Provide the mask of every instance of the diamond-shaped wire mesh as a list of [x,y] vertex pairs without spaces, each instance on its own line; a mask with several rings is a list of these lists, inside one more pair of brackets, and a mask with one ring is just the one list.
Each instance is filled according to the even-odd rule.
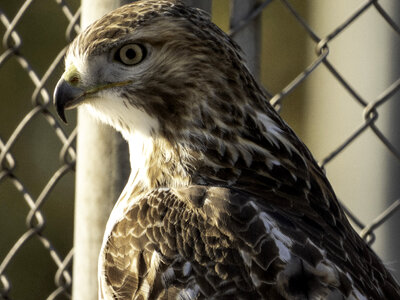
[[[30,295],[35,299],[53,299],[69,298],[71,289],[73,185],[75,162],[74,144],[76,133],[74,126],[62,127],[55,115],[51,102],[51,94],[57,78],[62,73],[62,60],[66,45],[79,31],[79,0],[50,0],[38,2],[27,1],[10,1],[6,4],[0,4],[0,34],[2,41],[0,52],[0,226],[1,233],[0,254],[0,294],[3,299],[21,299]],[[358,1],[360,6],[352,9],[350,14],[343,17],[328,34],[318,35],[319,30],[304,16],[304,11],[311,10],[311,4],[304,5],[294,0],[262,0],[247,17],[229,30],[233,36],[248,25],[251,21],[261,16],[265,19],[276,11],[276,5],[280,5],[280,10],[289,16],[293,27],[303,30],[303,35],[315,46],[315,53],[310,64],[301,68],[299,73],[275,92],[270,89],[268,79],[263,79],[271,96],[271,102],[278,110],[283,106],[283,111],[291,105],[288,95],[295,91],[321,68],[325,68],[338,84],[360,108],[354,119],[362,121],[336,145],[320,160],[320,165],[324,167],[334,162],[368,131],[376,136],[375,142],[384,146],[400,166],[400,150],[391,137],[378,124],[380,109],[399,98],[400,77],[385,87],[378,96],[362,95],[331,60],[331,45],[366,14],[375,12],[400,41],[400,28],[382,1]],[[366,224],[359,220],[357,213],[347,212],[362,236],[371,244],[379,237],[375,236],[376,229],[395,216],[400,209],[400,199],[391,202],[384,211],[376,211],[375,217]],[[266,34],[261,37],[273,43]],[[363,190],[369,187],[355,187]]]
[[[378,142],[382,143],[395,159],[400,163],[400,151],[383,132],[377,125],[377,121],[379,116],[378,109],[389,102],[398,100],[400,87],[400,78],[398,78],[383,90],[381,91],[380,95],[370,100],[371,96],[363,97],[341,73],[329,59],[330,45],[334,40],[355,23],[358,19],[371,10],[374,10],[387,24],[392,31],[397,34],[397,39],[400,39],[400,28],[378,1],[363,1],[359,7],[351,12],[347,18],[343,18],[342,23],[337,24],[335,28],[325,36],[318,36],[313,29],[294,8],[290,1],[286,0],[281,0],[281,2],[296,19],[299,25],[303,27],[307,32],[308,36],[314,41],[316,57],[309,66],[302,71],[298,76],[283,89],[272,97],[271,104],[279,110],[283,99],[295,89],[315,71],[319,67],[325,66],[330,73],[352,98],[352,100],[358,103],[361,107],[360,111],[363,121],[358,127],[328,154],[319,161],[320,166],[323,168],[345,150],[352,145],[354,141],[367,131],[371,131],[378,138]],[[397,211],[400,210],[400,199],[396,199],[390,206],[367,225],[365,225],[350,211],[346,209],[347,214],[352,220],[361,230],[360,234],[370,245],[375,241],[374,230],[381,225]]]
[[[70,267],[72,260],[72,209],[73,189],[71,189],[72,175],[75,165],[75,150],[73,144],[76,135],[75,131],[67,133],[61,128],[52,111],[51,96],[55,75],[59,74],[65,46],[79,30],[77,4],[58,0],[39,3],[32,1],[14,1],[0,7],[0,31],[2,38],[2,48],[0,48],[0,63],[2,99],[0,107],[1,113],[0,154],[0,201],[2,240],[0,248],[0,294],[3,299],[26,299],[27,295],[36,299],[53,299],[62,294],[70,295],[71,276]],[[59,23],[63,23],[62,30],[57,31]],[[60,205],[59,213],[54,205]],[[58,34],[58,39],[52,34]]]

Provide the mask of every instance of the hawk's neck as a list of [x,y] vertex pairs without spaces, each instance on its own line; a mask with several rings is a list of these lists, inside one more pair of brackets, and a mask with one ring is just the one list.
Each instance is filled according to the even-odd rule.
[[[254,114],[244,120],[245,124],[239,128],[234,128],[230,131],[228,127],[210,129],[194,127],[190,131],[186,129],[187,135],[172,133],[168,136],[158,134],[150,135],[135,133],[123,136],[128,140],[130,151],[130,157],[132,172],[128,185],[133,191],[125,191],[130,194],[134,191],[150,190],[161,187],[177,187],[186,186],[191,184],[229,186],[235,185],[240,180],[248,180],[243,176],[256,178],[257,174],[261,175],[260,180],[265,181],[265,177],[276,176],[275,171],[281,168],[283,163],[289,165],[284,167],[296,173],[293,160],[301,160],[298,164],[307,164],[300,159],[301,155],[296,148],[288,141],[273,119],[264,114]],[[302,177],[306,174],[290,174],[291,178]],[[256,184],[253,179],[252,185]]]
[[167,139],[158,137],[142,135],[138,133],[130,135],[127,139],[129,146],[131,170],[130,178],[126,189],[129,187],[133,190],[125,192],[129,194],[150,190],[162,187],[177,187],[190,185],[192,176],[189,171],[191,168],[191,164],[194,160],[191,153],[177,144],[173,144]]

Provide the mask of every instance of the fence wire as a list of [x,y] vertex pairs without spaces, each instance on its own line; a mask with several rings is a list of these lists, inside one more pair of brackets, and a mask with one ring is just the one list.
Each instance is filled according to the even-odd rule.
[[[22,51],[22,38],[17,29],[18,25],[24,21],[24,16],[28,14],[34,1],[24,1],[15,16],[6,15],[0,6],[0,25],[4,32],[2,37],[3,47],[0,57],[0,69],[12,60],[16,61],[19,68],[28,74],[28,80],[23,80],[21,88],[28,89],[33,86],[30,109],[20,121],[9,137],[4,138],[4,133],[0,133],[0,186],[8,182],[7,188],[17,190],[21,197],[12,201],[19,201],[24,200],[28,210],[26,218],[26,230],[19,238],[15,237],[16,241],[9,250],[5,257],[1,257],[0,272],[0,279],[1,283],[0,292],[2,299],[11,299],[10,295],[12,284],[7,275],[7,269],[17,258],[19,254],[31,239],[38,239],[44,250],[57,267],[54,276],[55,287],[47,299],[54,299],[63,294],[70,295],[71,279],[70,267],[72,260],[72,249],[64,256],[60,255],[50,239],[45,234],[46,218],[42,210],[43,206],[49,198],[55,187],[66,174],[73,171],[75,166],[75,150],[73,145],[76,135],[75,131],[67,135],[50,109],[51,103],[51,92],[45,87],[50,77],[54,75],[55,69],[62,61],[65,52],[64,48],[48,65],[48,69],[42,75],[34,69],[33,64],[26,54],[29,50]],[[42,188],[38,196],[34,196],[29,190],[24,182],[17,173],[17,162],[13,153],[13,147],[27,129],[38,118],[44,119],[61,143],[61,149],[58,150],[60,163],[57,169]],[[78,21],[79,17],[79,10],[74,14],[64,0],[56,0],[61,14],[69,23],[66,29],[66,40],[71,41],[75,32],[79,31]],[[1,109],[5,110],[7,105],[13,105],[12,101],[6,101],[2,99]],[[14,212],[8,212],[11,219]],[[35,295],[38,291],[32,291],[31,295]],[[15,281],[15,288],[20,288]],[[30,172],[29,168],[26,172]]]
[[[4,120],[0,120],[0,212],[7,208],[3,198],[9,192],[16,197],[11,200],[25,204],[25,228],[22,233],[13,236],[7,235],[13,241],[8,249],[2,249],[0,244],[0,292],[2,299],[15,299],[18,290],[21,286],[18,278],[26,276],[35,281],[35,277],[24,272],[11,281],[8,271],[16,261],[29,259],[29,254],[24,253],[28,258],[22,256],[24,249],[30,240],[35,239],[41,243],[41,255],[50,257],[55,266],[53,270],[36,270],[35,274],[52,272],[54,279],[54,285],[47,299],[71,298],[71,268],[73,253],[72,244],[67,245],[71,250],[62,256],[46,233],[46,218],[44,206],[58,196],[57,186],[64,177],[74,172],[76,158],[74,144],[76,136],[76,129],[68,133],[60,124],[51,105],[52,86],[48,87],[49,81],[53,82],[61,74],[57,71],[61,66],[65,48],[47,62],[47,70],[39,71],[33,66],[37,64],[30,54],[28,49],[22,48],[24,38],[19,32],[24,23],[24,18],[30,13],[34,0],[26,0],[21,3],[15,14],[4,11],[0,3],[0,33],[2,37],[2,48],[0,48],[0,78],[7,76],[4,71],[10,63],[28,76],[14,79],[20,81],[23,89],[34,89],[30,96],[31,102],[28,106],[26,98],[20,100],[28,108],[11,130],[3,130]],[[305,30],[315,45],[315,59],[287,85],[282,90],[271,97],[271,103],[279,110],[288,94],[292,92],[317,69],[325,67],[361,108],[360,112],[364,120],[356,129],[319,162],[321,167],[325,167],[364,133],[370,131],[377,137],[377,141],[386,147],[396,160],[400,164],[400,151],[378,126],[377,121],[379,117],[378,109],[395,99],[400,88],[400,77],[387,87],[375,100],[369,101],[358,93],[329,59],[331,43],[370,10],[375,10],[400,39],[400,28],[381,4],[381,1],[374,0],[366,1],[348,17],[344,16],[342,22],[326,36],[318,36],[315,30],[294,7],[295,0],[267,0],[259,3],[249,15],[230,29],[230,34],[234,35],[267,10],[272,2],[280,2],[301,27]],[[58,152],[59,160],[57,168],[40,188],[37,196],[31,192],[22,174],[31,172],[29,165],[22,165],[25,160],[16,158],[14,149],[18,143],[22,145],[37,119],[44,120],[51,133],[59,142]],[[362,237],[371,245],[376,239],[375,231],[392,217],[400,210],[400,199],[396,199],[382,212],[376,212],[376,217],[367,224],[363,223],[356,214],[345,208],[348,215],[359,229]],[[57,12],[57,16],[66,20],[64,47],[79,31],[80,9],[73,10],[71,3],[64,0],[46,0],[46,5],[54,2],[57,6],[52,13]],[[7,99],[1,98],[0,109],[4,111],[17,99]],[[10,211],[5,214],[12,220],[15,212]],[[49,54],[44,51],[43,56],[48,58]],[[38,21],[46,25],[46,19]],[[33,295],[39,291],[32,291]],[[72,232],[72,227],[67,229]]]

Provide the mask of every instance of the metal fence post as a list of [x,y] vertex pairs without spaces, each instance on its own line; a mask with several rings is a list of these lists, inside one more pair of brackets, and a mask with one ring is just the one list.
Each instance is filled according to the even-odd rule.
[[186,5],[196,7],[206,11],[210,13],[211,12],[211,8],[212,2],[211,0],[185,0],[185,3]]
[[[76,177],[76,184],[74,244],[73,287],[73,299],[78,300],[82,299],[91,300],[97,299],[97,265],[98,257],[106,222],[111,210],[123,187],[129,174],[128,148],[126,144],[115,130],[93,119],[84,108],[80,108],[78,112],[77,166]],[[82,0],[82,13],[81,20],[82,28],[86,27],[91,23],[109,11],[125,3],[120,0]]]
[[240,0],[233,0],[232,3],[231,19],[230,21],[231,35],[240,46],[245,54],[247,62],[247,65],[254,76],[258,78],[260,65],[260,46],[261,42],[260,38],[261,28],[261,20],[259,16],[257,16],[253,19],[247,19],[260,1],[258,0],[250,0],[246,1]]
[[[385,248],[388,265],[393,271],[399,281],[400,281],[400,239],[392,238],[398,235],[398,231],[400,227],[400,215],[398,211],[395,218],[394,216],[388,225],[388,234],[385,238]],[[399,179],[400,177],[400,167],[395,158],[386,151],[385,163],[387,168],[388,168],[385,180],[385,188],[387,189],[385,195],[389,203],[385,203],[385,206],[389,205],[395,199],[399,199],[400,191]],[[393,145],[398,149],[400,149],[400,134],[399,125],[400,105],[400,96],[398,92],[394,101],[391,101],[388,111],[390,111],[388,119],[385,125],[385,132],[389,132],[388,136]],[[399,77],[400,71],[400,43],[394,38],[389,41],[391,52],[391,65],[391,70],[390,74],[391,80],[395,81]],[[398,25],[400,21],[400,14],[398,13],[400,8],[400,3],[396,1],[391,4],[391,11],[398,12],[392,16]]]

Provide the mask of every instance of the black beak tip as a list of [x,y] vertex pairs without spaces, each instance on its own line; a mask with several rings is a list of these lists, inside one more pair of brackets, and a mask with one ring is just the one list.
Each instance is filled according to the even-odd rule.
[[67,125],[67,121],[65,115],[66,96],[65,93],[65,81],[62,79],[60,79],[55,88],[53,98],[53,103],[56,109],[56,111],[60,119]]
[[85,91],[81,88],[73,85],[69,82],[62,78],[61,78],[57,84],[54,91],[53,100],[57,113],[61,120],[66,124],[67,124],[65,113],[65,109],[71,109],[76,107],[84,100],[85,96]]
[[65,116],[65,111],[63,107],[61,106],[56,106],[56,110],[58,115],[62,121],[66,124],[68,124],[68,123]]

